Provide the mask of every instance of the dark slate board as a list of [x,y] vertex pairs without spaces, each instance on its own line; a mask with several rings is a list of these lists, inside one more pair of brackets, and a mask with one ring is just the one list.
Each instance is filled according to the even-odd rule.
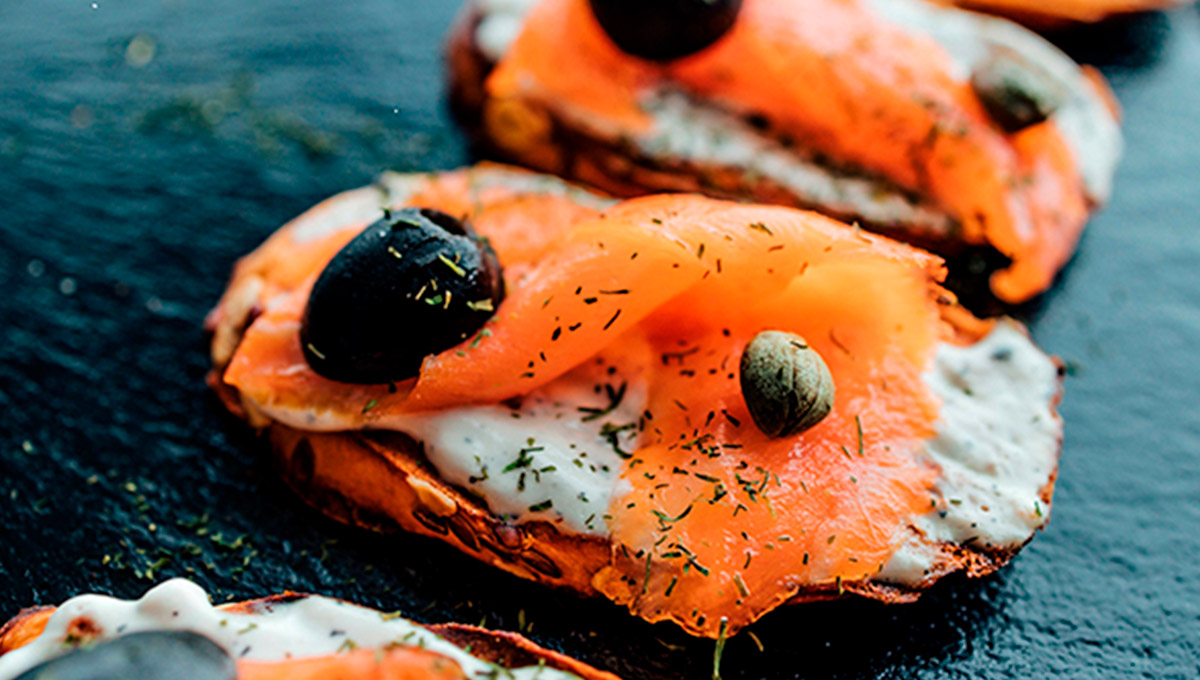
[[[202,384],[207,362],[200,322],[221,291],[232,262],[286,220],[332,192],[367,183],[380,169],[450,169],[469,158],[442,104],[439,40],[455,9],[451,3],[374,0],[296,3],[285,0],[98,0],[4,0],[0,9],[0,357],[0,616],[90,590],[135,597],[155,579],[188,574],[224,600],[292,589],[331,594],[431,621],[455,620],[513,628],[525,620],[535,639],[632,678],[709,677],[712,645],[631,620],[611,605],[551,592],[492,571],[430,540],[378,536],[339,527],[304,507],[269,474],[259,443],[221,409]],[[1060,36],[1073,52],[1103,65],[1126,107],[1129,149],[1113,204],[1093,222],[1077,258],[1047,298],[1026,310],[1038,340],[1073,366],[1064,407],[1068,433],[1052,526],[1007,569],[985,582],[946,582],[919,604],[892,608],[851,601],[778,611],[753,628],[767,649],[761,654],[746,635],[730,641],[725,666],[726,678],[1194,677],[1200,673],[1200,377],[1196,355],[1200,342],[1200,224],[1200,15],[1191,8]]]

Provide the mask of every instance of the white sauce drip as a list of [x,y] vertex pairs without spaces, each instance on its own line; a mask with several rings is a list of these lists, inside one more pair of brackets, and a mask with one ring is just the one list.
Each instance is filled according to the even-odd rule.
[[[647,401],[647,381],[641,374],[646,364],[621,366],[616,373],[609,375],[610,364],[598,364],[594,359],[523,397],[517,409],[501,404],[468,405],[427,412],[381,415],[370,423],[371,428],[403,432],[424,444],[424,454],[443,480],[480,495],[493,514],[520,522],[549,521],[565,532],[606,536],[609,532],[604,516],[613,497],[621,494],[628,484],[619,478],[625,462],[615,449],[612,436],[623,452],[636,450],[640,433],[634,427],[606,436],[606,429],[637,423]],[[341,431],[358,427],[354,412],[343,410],[318,411],[270,404],[255,404],[264,414],[289,426],[310,431]],[[612,402],[603,385],[617,391],[626,386],[615,410],[585,421],[593,412],[580,409],[604,409]],[[548,501],[552,505],[534,511]]]
[[519,33],[525,17],[538,0],[475,0],[465,7],[479,12],[480,21],[476,28],[475,39],[476,46],[486,58],[493,62],[499,62]]
[[[1066,95],[1066,102],[1052,117],[1073,152],[1088,194],[1097,202],[1107,201],[1123,146],[1119,125],[1102,99],[1073,60],[1040,36],[1010,21],[917,0],[861,0],[887,21],[936,40],[956,61],[958,79],[967,80],[973,67],[987,57],[993,47],[1007,47],[1048,71]],[[855,212],[870,220],[924,223],[931,219],[945,221],[946,217],[915,205],[889,187],[876,194],[881,184],[868,179],[841,177],[768,140],[736,117],[696,102],[660,102],[652,96],[645,109],[656,119],[653,133],[634,140],[645,153],[744,168],[766,176],[799,194],[848,213]],[[481,19],[474,38],[483,55],[494,62],[499,61],[519,34],[523,18],[535,2],[531,0],[475,0]],[[607,132],[570,109],[570,102],[559,102],[564,114],[585,129],[601,134]]]
[[[376,426],[402,431],[424,443],[424,453],[445,481],[481,495],[494,515],[521,522],[539,520],[553,522],[564,532],[609,535],[605,514],[613,497],[623,495],[629,488],[629,482],[619,479],[626,462],[614,449],[614,440],[604,434],[608,428],[637,424],[647,402],[647,381],[634,375],[609,376],[591,361],[524,398],[516,411],[502,404],[466,406],[432,412],[400,415],[379,421]],[[625,389],[618,406],[607,414],[584,421],[593,414],[581,412],[580,408],[606,408],[611,401],[606,392],[596,393],[595,386],[607,384],[617,391],[624,380]],[[623,452],[637,450],[639,434],[635,426],[612,435]],[[551,507],[534,511],[549,501]]]
[[1050,508],[1040,500],[1040,490],[1048,483],[1056,466],[1063,425],[1052,409],[1058,389],[1057,366],[1038,349],[1015,322],[1004,320],[985,338],[971,346],[942,345],[925,380],[942,401],[935,437],[926,443],[926,455],[942,470],[934,489],[938,508],[917,518],[915,526],[927,540],[914,536],[894,555],[878,580],[909,584],[921,583],[930,572],[939,553],[929,542],[952,542],[982,548],[1017,549],[1048,521]]
[[[63,603],[51,616],[43,633],[29,644],[0,657],[0,680],[10,680],[36,665],[64,654],[71,647],[66,641],[69,623],[82,615],[94,622],[101,632],[100,639],[109,639],[133,632],[178,630],[195,632],[211,639],[236,659],[268,661],[335,654],[352,648],[377,648],[394,643],[427,649],[455,660],[471,678],[485,676],[498,666],[477,658],[440,637],[403,618],[385,619],[379,611],[321,596],[309,596],[294,601],[274,604],[256,613],[231,613],[212,606],[204,589],[185,579],[172,579],[152,588],[140,600],[130,601],[95,594],[79,595]],[[531,667],[507,672],[501,675],[521,680],[566,680],[577,676],[548,668]]]

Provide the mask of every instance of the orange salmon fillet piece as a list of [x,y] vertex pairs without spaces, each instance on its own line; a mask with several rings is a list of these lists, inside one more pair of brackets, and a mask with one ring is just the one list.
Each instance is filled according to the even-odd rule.
[[460,666],[451,659],[427,650],[400,646],[389,649],[361,649],[335,655],[276,661],[239,661],[237,665],[238,680],[458,680],[468,678]]
[[1088,203],[1074,157],[1052,120],[1008,136],[989,119],[968,81],[958,76],[950,57],[934,40],[908,33],[880,18],[858,0],[746,0],[734,28],[710,48],[663,66],[625,55],[607,39],[584,0],[544,0],[527,15],[522,31],[486,82],[489,94],[497,99],[530,97],[576,116],[601,133],[618,138],[651,129],[655,121],[640,105],[644,97],[660,86],[676,87],[734,112],[764,116],[775,130],[845,166],[860,168],[928,197],[959,222],[965,243],[989,243],[1014,261],[1011,267],[996,274],[991,284],[998,297],[1011,303],[1026,299],[1049,287],[1057,270],[1071,255],[1088,215]]

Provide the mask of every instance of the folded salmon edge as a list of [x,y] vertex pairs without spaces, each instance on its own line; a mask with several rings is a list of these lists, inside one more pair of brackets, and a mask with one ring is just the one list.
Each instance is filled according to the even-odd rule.
[[[237,389],[221,380],[225,366],[253,313],[247,306],[232,303],[238,317],[221,312],[238,283],[236,276],[228,292],[205,324],[213,335],[215,362],[206,380],[229,411],[252,426],[269,441],[274,466],[286,484],[309,505],[336,521],[382,533],[404,531],[437,539],[481,561],[519,577],[591,597],[603,597],[592,581],[599,571],[612,563],[613,545],[600,536],[565,533],[550,523],[535,521],[514,525],[495,516],[478,500],[441,479],[421,455],[417,443],[405,434],[385,431],[309,432],[291,428],[266,416],[241,397]],[[838,599],[855,596],[886,603],[911,603],[941,578],[958,572],[973,578],[989,575],[1007,564],[1023,545],[1010,549],[989,549],[950,542],[923,541],[938,553],[934,566],[920,583],[903,585],[864,580],[801,584],[747,621],[729,621],[729,636],[779,605]],[[466,172],[527,190],[565,191],[604,200],[565,181],[503,166],[486,164]],[[991,325],[981,322],[946,298],[940,302],[944,321],[955,330],[957,341],[967,345],[982,339]],[[643,615],[651,623],[670,620],[692,635],[715,637],[715,633],[690,619],[677,619],[667,614]],[[1038,496],[1050,508],[1062,439],[1058,436],[1055,466]],[[1060,370],[1051,406],[1056,418],[1065,374],[1060,361],[1054,359]],[[925,539],[919,528],[912,526],[914,535]],[[538,180],[537,189],[530,189],[530,179]],[[218,341],[233,345],[217,348]],[[326,208],[337,196],[321,204]]]
[[[548,667],[573,674],[584,680],[619,680],[618,676],[595,668],[561,653],[541,647],[523,636],[512,632],[491,630],[464,624],[445,623],[441,624],[418,624],[482,660],[508,668],[534,666],[543,663]],[[42,633],[47,621],[56,609],[54,606],[35,606],[22,610],[0,627],[0,656],[25,645]],[[221,605],[219,609],[234,613],[251,613],[281,602],[289,602],[310,596],[305,593],[286,592],[261,598]]]

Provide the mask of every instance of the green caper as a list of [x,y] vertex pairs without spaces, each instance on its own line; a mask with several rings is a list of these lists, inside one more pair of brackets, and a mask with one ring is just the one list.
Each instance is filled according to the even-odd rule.
[[742,393],[750,414],[758,428],[770,437],[782,437],[800,433],[812,428],[827,416],[832,409],[835,392],[833,380],[825,361],[801,336],[781,331],[764,331],[757,334],[745,347],[740,366],[740,381]]
[[973,70],[971,81],[972,86],[990,117],[1007,132],[1013,133],[1047,120],[1063,103],[1062,88],[1051,74],[1022,55],[1010,49],[997,48]]

